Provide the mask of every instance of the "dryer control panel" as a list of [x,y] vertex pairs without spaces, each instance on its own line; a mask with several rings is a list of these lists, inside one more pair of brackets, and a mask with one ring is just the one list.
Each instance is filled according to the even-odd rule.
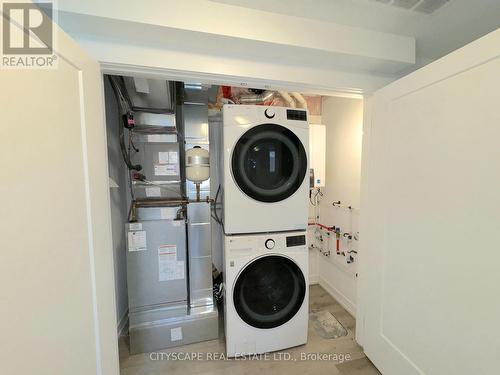
[[297,110],[287,109],[287,118],[288,120],[292,120],[307,121],[307,112],[304,110]]
[[275,241],[272,239],[267,239],[265,242],[265,247],[268,249],[273,249],[275,246]]
[[287,236],[286,239],[286,245],[287,247],[300,246],[306,245],[306,236],[304,235],[298,235],[296,236]]

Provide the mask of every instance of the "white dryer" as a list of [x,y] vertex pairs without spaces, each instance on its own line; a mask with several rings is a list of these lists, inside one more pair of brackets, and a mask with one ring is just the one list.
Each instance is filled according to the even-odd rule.
[[250,105],[224,105],[223,110],[223,186],[224,208],[223,217],[226,234],[274,232],[292,230],[303,230],[307,229],[309,176],[308,169],[308,153],[309,137],[308,114],[304,109]]
[[225,294],[224,299],[226,350],[228,356],[233,357],[249,354],[257,354],[279,350],[307,343],[308,319],[308,251],[306,244],[306,231],[284,233],[225,236],[224,275]]

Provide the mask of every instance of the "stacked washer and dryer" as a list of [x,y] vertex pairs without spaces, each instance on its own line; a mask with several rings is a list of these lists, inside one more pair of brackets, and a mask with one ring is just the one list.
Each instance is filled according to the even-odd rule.
[[306,243],[309,183],[308,164],[309,125],[307,111],[302,109],[251,105],[224,105],[223,110],[223,174],[224,274],[225,296],[224,300],[226,347],[227,354],[231,357],[250,354],[256,354],[284,349],[306,343],[308,323],[308,249]]

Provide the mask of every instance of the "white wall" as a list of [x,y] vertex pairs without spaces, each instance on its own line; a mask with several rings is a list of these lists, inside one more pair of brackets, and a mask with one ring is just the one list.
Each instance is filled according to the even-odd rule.
[[2,201],[0,281],[0,330],[2,334],[0,345],[0,373],[21,375],[90,374],[115,375],[119,373],[112,266],[110,218],[102,88],[99,66],[84,53],[63,33],[55,27],[53,32],[58,35],[57,69],[0,69],[2,116],[1,130],[8,135],[0,151],[0,168],[4,174],[0,188]]
[[342,209],[332,209],[331,202],[340,200],[343,205],[349,205],[359,210],[360,200],[361,143],[362,139],[363,99],[358,99],[335,97],[324,97],[322,104],[322,120],[326,128],[327,137],[326,154],[326,185],[323,190],[324,196],[321,205],[321,219],[323,224],[340,226],[344,229],[349,230],[348,214]]
[[[318,267],[319,269],[318,260],[318,252],[315,250],[310,248],[309,253],[309,284],[317,284],[319,281]],[[315,216],[317,212],[313,206],[309,203],[308,222],[311,223],[315,222]],[[309,115],[309,124],[322,124],[322,115]],[[314,243],[314,227],[310,226],[308,228],[308,238],[309,244]]]
[[[320,204],[320,223],[329,226],[340,226],[343,232],[349,232],[354,233],[358,231],[358,223],[360,203],[360,182],[363,99],[336,97],[324,97],[322,104],[322,122],[326,127],[326,185],[322,190],[324,194]],[[346,264],[346,257],[335,253],[336,246],[334,235],[330,242],[329,248],[331,252],[329,258],[319,253],[318,268],[318,282],[353,314],[355,314],[356,298],[356,282],[357,262]],[[341,251],[352,250],[358,251],[358,243],[354,240],[350,243],[342,237],[341,244]],[[352,211],[343,207],[337,208],[332,206],[332,201],[342,201],[343,206],[353,206]],[[355,259],[357,254],[352,254]]]

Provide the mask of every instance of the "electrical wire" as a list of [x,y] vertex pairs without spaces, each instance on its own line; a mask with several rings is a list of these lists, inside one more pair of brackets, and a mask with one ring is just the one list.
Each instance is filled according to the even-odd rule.
[[131,196],[131,200],[134,201],[135,199],[135,194],[133,189],[132,174],[133,172],[129,170],[128,176],[129,188]]
[[314,206],[315,206],[317,205],[313,202],[312,197],[312,192],[309,197],[310,204]]
[[[128,175],[129,181],[129,186],[130,194],[133,202],[135,199],[135,193],[133,187],[133,178],[132,174],[135,173],[130,170],[129,171]],[[129,133],[129,142],[128,153],[130,156],[132,144],[132,139],[133,133]],[[138,152],[138,151],[139,150],[135,151]]]
[[133,110],[133,106],[132,101],[130,97],[126,88],[124,76],[120,76],[119,78],[121,86],[122,87],[125,89],[122,91],[120,90],[121,95],[123,100],[127,105],[128,106],[128,110],[131,111]]
[[221,188],[221,185],[219,184],[214,200],[212,205],[212,209],[211,216],[221,227],[224,235],[226,235],[224,223],[222,219],[222,218],[219,217],[217,211],[217,203]]
[[212,206],[212,211],[211,215],[214,220],[221,225],[222,225],[222,221],[219,217],[217,211],[217,204],[219,193],[220,193],[221,185],[219,184]]
[[[320,189],[319,187],[317,188],[315,188],[314,191],[311,191],[309,198],[311,205],[315,206],[319,203],[318,196],[322,198],[323,194]],[[313,197],[314,195],[314,199]]]
[[133,130],[130,131],[129,144],[129,155],[132,148],[137,154],[139,151],[139,150],[135,145],[133,139]]
[[[125,116],[132,110],[129,103],[123,93],[119,83],[114,79],[117,77],[108,76],[109,81],[113,89],[119,108],[119,116],[120,120],[125,114]],[[119,140],[121,153],[124,160],[129,170],[133,170],[140,171],[142,168],[142,166],[138,164],[133,164],[130,158],[130,155],[126,148],[125,141],[124,126],[120,121],[118,125],[119,127]]]

